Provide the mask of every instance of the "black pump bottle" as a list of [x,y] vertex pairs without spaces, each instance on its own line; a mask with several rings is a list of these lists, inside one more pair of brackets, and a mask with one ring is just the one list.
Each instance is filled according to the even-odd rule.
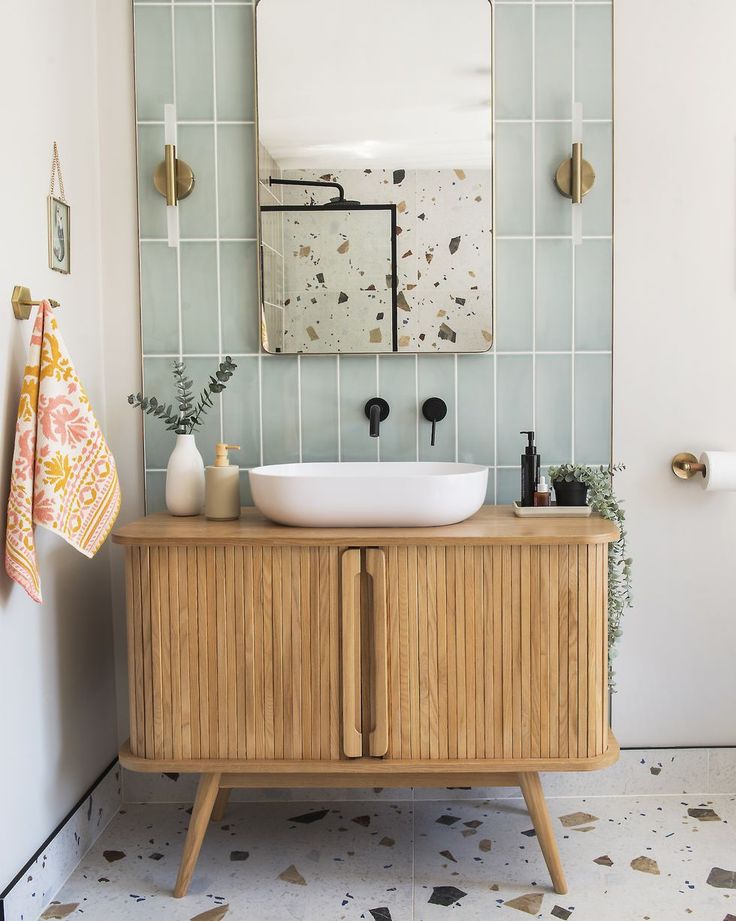
[[521,456],[521,507],[533,507],[535,489],[539,478],[540,464],[540,456],[536,451],[533,431],[523,431],[519,433],[528,436],[528,444]]

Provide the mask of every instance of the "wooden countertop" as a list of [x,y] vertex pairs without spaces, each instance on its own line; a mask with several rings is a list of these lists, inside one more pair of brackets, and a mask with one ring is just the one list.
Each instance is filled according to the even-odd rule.
[[595,514],[587,518],[520,519],[515,516],[510,506],[483,506],[473,517],[455,525],[430,528],[308,528],[281,526],[270,521],[254,508],[243,508],[241,520],[225,522],[208,521],[203,517],[174,517],[164,513],[154,514],[114,529],[113,542],[125,545],[262,545],[343,546],[440,545],[534,545],[595,544],[611,542],[618,538],[618,531],[612,523]]

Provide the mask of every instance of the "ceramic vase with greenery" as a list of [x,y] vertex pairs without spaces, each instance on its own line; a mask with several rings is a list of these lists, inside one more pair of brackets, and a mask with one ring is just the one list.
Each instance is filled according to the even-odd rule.
[[612,693],[615,689],[613,660],[617,654],[616,645],[622,634],[621,622],[626,609],[632,606],[631,574],[632,560],[628,553],[624,509],[613,488],[613,478],[615,473],[626,468],[622,463],[609,466],[589,467],[582,465],[566,464],[549,468],[549,474],[557,495],[559,483],[579,483],[587,486],[587,502],[595,512],[615,524],[619,531],[619,538],[609,545],[608,562],[608,611],[609,687]]
[[168,431],[176,432],[176,444],[167,464],[166,483],[166,505],[170,514],[178,516],[200,515],[204,501],[204,463],[195,441],[195,431],[200,427],[207,412],[214,404],[212,397],[224,391],[237,366],[228,355],[220,364],[196,400],[192,388],[194,383],[187,375],[185,363],[177,359],[171,364],[176,390],[176,410],[173,403],[168,404],[156,397],[144,397],[141,393],[128,395],[128,402],[148,415],[160,420]]

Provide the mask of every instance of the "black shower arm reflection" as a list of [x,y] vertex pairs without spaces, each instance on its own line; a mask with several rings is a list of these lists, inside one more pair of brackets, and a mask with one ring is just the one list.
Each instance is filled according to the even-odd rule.
[[303,180],[281,179],[276,179],[269,176],[269,186],[276,185],[287,185],[305,187],[324,187],[337,189],[338,194],[337,201],[342,202],[345,200],[345,195],[344,188],[340,183],[327,181]]

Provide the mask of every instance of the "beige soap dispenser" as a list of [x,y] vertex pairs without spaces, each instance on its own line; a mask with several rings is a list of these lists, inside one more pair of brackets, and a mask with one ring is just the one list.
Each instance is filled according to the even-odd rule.
[[207,466],[205,470],[205,517],[210,520],[233,520],[240,518],[240,490],[239,467],[229,463],[228,450],[240,450],[240,446],[221,443],[217,443],[215,447],[215,458],[214,465]]

